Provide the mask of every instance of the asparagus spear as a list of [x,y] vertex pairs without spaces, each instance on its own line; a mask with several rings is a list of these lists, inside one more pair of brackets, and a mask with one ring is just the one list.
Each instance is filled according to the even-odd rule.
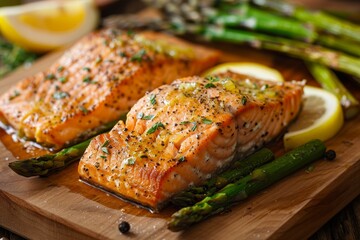
[[32,158],[25,160],[16,161],[9,163],[9,167],[15,172],[20,175],[27,177],[36,176],[46,176],[51,174],[64,168],[74,162],[80,159],[80,158],[85,151],[91,140],[92,139],[90,139],[78,144],[62,150],[54,154],[48,154],[38,157]]
[[[32,158],[25,160],[16,161],[9,163],[9,167],[15,172],[20,175],[27,177],[36,176],[46,176],[58,171],[59,171],[68,166],[72,163],[80,159],[83,154],[88,146],[91,140],[91,138],[78,144],[71,146],[53,154],[48,154],[41,156]],[[114,121],[103,125],[96,134],[99,134],[105,132],[111,129],[118,121]],[[124,114],[121,118],[122,119],[126,118]]]
[[243,200],[301,168],[314,161],[323,157],[325,152],[326,148],[323,142],[319,140],[313,140],[291,151],[269,163],[256,169],[249,175],[233,183],[228,185],[213,195],[208,197],[192,206],[183,208],[173,214],[168,224],[168,228],[173,231],[179,231],[193,224],[201,221],[209,217],[222,211],[238,201]]
[[316,39],[316,43],[324,46],[327,47],[345,52],[354,56],[360,57],[360,43],[356,42],[346,39],[333,36],[329,35],[321,35]]
[[308,68],[317,82],[325,89],[331,92],[336,95],[340,102],[343,108],[346,119],[350,119],[358,114],[360,109],[358,100],[350,93],[331,70],[324,66],[320,64],[314,63],[308,63]]
[[227,170],[216,177],[214,177],[209,180],[201,186],[195,186],[173,197],[171,201],[174,205],[182,207],[188,206],[192,205],[208,196],[213,194],[228,184],[234,182],[239,179],[249,174],[253,170],[258,167],[270,161],[275,157],[272,151],[266,148],[263,148],[244,159],[237,160],[232,166],[231,164],[231,169]]
[[[311,11],[302,7],[293,5],[289,3],[283,1],[273,0],[251,0],[251,2],[258,6],[265,7],[278,12],[297,19],[301,21],[308,22],[312,24],[318,28],[322,30],[339,36],[343,36],[356,41],[360,41],[360,26],[339,18],[333,16],[322,11]],[[240,0],[235,0],[236,3]]]
[[347,55],[343,53],[331,50],[323,47],[288,39],[246,31],[219,28],[210,26],[205,28],[204,34],[207,39],[215,41],[222,41],[236,43],[247,43],[254,47],[275,51],[287,54],[307,61],[316,62],[337,70],[352,75],[356,77],[360,77],[360,59]]
[[211,20],[217,24],[224,25],[222,26],[236,27],[240,26],[257,31],[264,32],[281,36],[302,40],[308,42],[312,42],[317,38],[317,34],[315,30],[311,24],[304,23],[296,20],[285,17],[280,16],[258,8],[251,6],[247,4],[240,4],[234,7],[232,5],[231,8],[226,7],[218,13],[211,17]]

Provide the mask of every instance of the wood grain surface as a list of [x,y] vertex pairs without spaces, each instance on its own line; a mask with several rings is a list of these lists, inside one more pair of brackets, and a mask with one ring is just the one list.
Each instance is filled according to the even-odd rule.
[[[360,130],[359,117],[347,122],[339,134],[334,138],[327,142],[329,148],[336,150],[338,157],[335,161],[318,160],[314,165],[314,171],[307,173],[304,169],[276,184],[264,191],[232,208],[229,212],[212,218],[183,232],[175,233],[166,230],[166,220],[174,210],[170,207],[159,214],[152,214],[145,210],[137,208],[114,197],[80,182],[77,174],[76,163],[63,171],[47,178],[25,178],[17,175],[8,168],[8,163],[19,158],[23,158],[32,154],[24,152],[19,144],[14,144],[4,133],[0,133],[3,144],[0,143],[0,225],[20,235],[33,239],[120,239],[124,238],[151,239],[305,239],[311,235],[352,200],[360,194],[360,140],[358,136]],[[301,62],[269,53],[239,47],[231,45],[216,46],[224,51],[223,61],[253,61],[262,63],[279,69],[288,80],[297,80],[308,79],[310,84],[315,85],[310,76]],[[5,91],[15,82],[45,68],[55,60],[61,53],[55,53],[42,59],[27,69],[20,69],[0,82],[0,94]],[[132,226],[131,234],[124,236],[118,230],[118,224],[123,220],[128,221]],[[279,155],[282,151],[281,142],[271,146]],[[354,84],[354,93],[359,97],[360,91]]]

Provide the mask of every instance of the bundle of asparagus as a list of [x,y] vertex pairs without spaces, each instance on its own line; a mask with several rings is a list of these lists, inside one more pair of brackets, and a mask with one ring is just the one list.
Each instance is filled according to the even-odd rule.
[[161,10],[164,17],[162,22],[157,21],[157,29],[162,28],[177,34],[193,34],[201,36],[208,40],[246,44],[252,47],[280,52],[309,62],[308,66],[314,77],[324,88],[336,95],[342,104],[346,118],[353,118],[359,111],[359,103],[336,77],[329,68],[352,75],[360,84],[360,26],[321,11],[312,11],[302,7],[292,5],[283,1],[273,0],[171,0],[167,1],[157,0],[144,0],[148,4]]

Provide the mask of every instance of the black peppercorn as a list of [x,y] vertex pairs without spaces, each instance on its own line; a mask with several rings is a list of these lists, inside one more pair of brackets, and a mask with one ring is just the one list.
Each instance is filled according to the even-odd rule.
[[122,221],[118,226],[119,230],[121,233],[125,233],[129,232],[130,228],[130,224],[128,222],[124,221]]
[[329,150],[325,152],[325,158],[328,160],[334,160],[336,157],[336,152],[333,150]]

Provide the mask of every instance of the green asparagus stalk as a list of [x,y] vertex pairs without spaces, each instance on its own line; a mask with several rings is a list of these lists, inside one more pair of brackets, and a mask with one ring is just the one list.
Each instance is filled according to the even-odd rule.
[[342,51],[354,56],[360,57],[360,43],[356,42],[346,39],[333,36],[329,35],[321,35],[316,39],[316,43],[323,46],[341,51]]
[[210,26],[211,27],[205,27],[204,34],[208,40],[229,42],[236,43],[247,43],[254,47],[263,49],[276,51],[311,62],[316,62],[342,72],[347,73],[356,77],[360,78],[360,59],[347,55],[343,53],[331,50],[323,47],[288,39],[251,32],[214,27]]
[[225,171],[217,176],[210,179],[204,184],[200,186],[195,186],[173,197],[171,201],[174,205],[182,207],[188,206],[192,205],[208,196],[213,194],[228,184],[232,183],[241,178],[247,175],[256,168],[261,166],[270,161],[275,157],[272,151],[266,148],[263,148],[244,159],[240,159],[235,162],[231,165],[231,169]]
[[[339,36],[343,36],[347,38],[352,39],[356,41],[360,41],[360,26],[347,21],[336,17],[322,11],[312,11],[302,7],[293,5],[289,3],[283,1],[273,0],[251,0],[251,2],[258,6],[265,7],[283,14],[292,17],[301,21],[310,23],[319,29],[332,34]],[[240,0],[234,0],[237,2]]]
[[308,68],[317,82],[325,89],[334,94],[340,101],[344,111],[345,118],[348,119],[352,118],[358,114],[360,109],[359,102],[345,87],[338,78],[331,70],[324,66],[320,64],[314,63],[307,63]]
[[325,152],[326,148],[323,142],[319,140],[313,140],[289,152],[269,163],[256,169],[249,175],[233,183],[228,185],[213,195],[208,197],[192,206],[183,208],[173,214],[168,224],[168,228],[173,231],[179,231],[191,225],[201,221],[228,208],[235,203],[245,199],[294,172],[300,169],[310,163],[323,157]]
[[59,171],[72,163],[80,159],[92,139],[90,139],[78,144],[62,150],[54,154],[48,154],[38,157],[32,158],[25,160],[16,161],[9,163],[9,167],[15,172],[20,175],[27,177],[36,176],[47,176],[55,172]]
[[229,10],[227,7],[218,13],[211,17],[212,21],[217,24],[225,26],[234,27],[244,27],[253,30],[296,39],[302,40],[308,42],[313,42],[317,38],[317,34],[311,24],[304,23],[296,20],[285,17],[280,16],[258,8],[251,6],[247,4],[240,4],[234,7],[233,5]]
[[[9,167],[15,172],[20,175],[27,177],[38,176],[47,176],[51,174],[59,171],[68,166],[72,163],[80,159],[83,154],[88,146],[92,138],[90,138],[82,142],[64,149],[56,153],[43,155],[43,156],[36,157],[25,160],[16,161],[9,163]],[[118,121],[114,121],[103,125],[98,129],[97,134],[91,135],[93,136],[107,131],[111,129]],[[125,119],[125,114],[119,119]]]

